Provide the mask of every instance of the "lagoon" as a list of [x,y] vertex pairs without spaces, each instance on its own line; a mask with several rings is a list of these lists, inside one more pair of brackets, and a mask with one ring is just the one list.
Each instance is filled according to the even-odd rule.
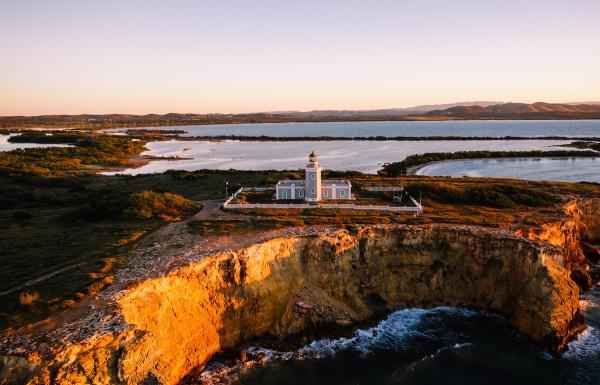
[[169,170],[228,169],[249,170],[296,170],[304,167],[309,153],[314,150],[318,153],[320,162],[324,168],[341,171],[358,171],[366,173],[376,173],[384,163],[399,161],[410,155],[423,153],[478,150],[501,151],[540,150],[558,150],[567,148],[555,146],[571,143],[563,140],[480,140],[458,141],[351,141],[347,140],[321,141],[268,142],[252,141],[185,141],[174,140],[170,141],[149,142],[147,146],[148,150],[142,155],[188,158],[179,160],[161,160],[153,161],[142,167],[124,170],[122,173],[131,175],[163,172]]
[[515,178],[540,181],[557,181],[578,182],[583,181],[600,183],[600,158],[570,158],[529,158],[507,159],[479,159],[444,161],[430,164],[424,166],[415,173],[419,175],[436,176],[449,176],[458,177],[462,176],[477,177],[498,177]]
[[7,141],[11,136],[20,135],[18,134],[10,134],[8,135],[0,135],[0,152],[10,151],[15,149],[36,148],[59,147],[68,147],[73,146],[68,144],[57,144],[35,143],[14,143]]
[[[398,136],[417,137],[424,136],[497,137],[513,136],[518,137],[535,137],[550,136],[573,137],[600,137],[600,120],[467,120],[463,121],[375,121],[353,122],[307,122],[201,125],[179,126],[147,127],[148,129],[171,130],[182,130],[187,132],[181,136],[226,136],[235,135],[242,136],[311,137],[325,136],[338,137],[360,137],[379,136],[394,137]],[[105,132],[118,132],[124,129],[112,129]]]

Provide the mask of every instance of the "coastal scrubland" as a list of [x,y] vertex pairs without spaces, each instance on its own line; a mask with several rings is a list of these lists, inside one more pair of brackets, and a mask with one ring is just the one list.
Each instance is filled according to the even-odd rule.
[[[0,257],[3,265],[0,292],[11,291],[0,296],[0,323],[3,327],[31,322],[72,306],[111,283],[111,274],[125,264],[128,252],[140,238],[162,226],[166,221],[187,218],[200,209],[199,201],[224,198],[224,180],[232,186],[271,186],[280,178],[301,178],[301,172],[257,172],[204,170],[195,172],[169,172],[161,174],[133,176],[103,176],[93,175],[0,177]],[[223,234],[319,224],[343,225],[348,224],[406,223],[411,224],[438,223],[473,224],[497,228],[541,225],[562,216],[561,204],[571,196],[599,196],[600,186],[593,184],[548,183],[478,178],[447,178],[419,177],[387,178],[371,175],[332,173],[331,177],[348,177],[357,189],[374,184],[403,185],[415,197],[422,197],[425,212],[420,217],[410,214],[317,209],[301,210],[238,210],[231,212],[220,211],[208,218],[189,222],[189,231],[198,234]]]
[[[128,253],[143,238],[168,222],[189,218],[202,207],[202,201],[224,199],[226,181],[231,191],[241,186],[273,186],[279,179],[303,179],[303,171],[235,171],[200,170],[193,172],[178,171],[136,176],[103,176],[97,172],[133,166],[149,161],[140,155],[150,134],[143,133],[112,136],[89,132],[69,132],[50,135],[33,133],[12,137],[11,141],[31,141],[69,144],[73,147],[39,148],[0,152],[0,262],[3,266],[0,272],[0,327],[17,326],[37,321],[75,305],[111,284],[114,272],[126,265]],[[400,176],[397,166],[379,175],[325,171],[323,177],[330,179],[343,178],[351,180],[359,199],[368,202],[391,203],[391,195],[362,192],[362,187],[377,185],[401,185],[426,207],[423,215],[342,210],[254,210],[218,211],[206,218],[188,221],[187,231],[194,234],[224,234],[320,224],[339,225],[401,223],[416,224],[439,223],[482,225],[493,228],[535,227],[559,219],[563,214],[562,204],[575,197],[598,197],[600,186],[592,183],[548,183],[503,179]]]

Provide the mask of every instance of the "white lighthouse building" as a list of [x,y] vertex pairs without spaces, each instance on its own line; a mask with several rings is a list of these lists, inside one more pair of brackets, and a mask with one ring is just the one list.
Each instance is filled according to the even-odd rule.
[[321,180],[321,173],[322,169],[319,164],[317,156],[313,150],[309,156],[309,161],[305,169],[305,180],[282,180],[277,183],[276,188],[276,200],[296,200],[301,199],[310,202],[317,202],[323,200],[347,200],[352,199],[351,188],[351,183],[347,180]]

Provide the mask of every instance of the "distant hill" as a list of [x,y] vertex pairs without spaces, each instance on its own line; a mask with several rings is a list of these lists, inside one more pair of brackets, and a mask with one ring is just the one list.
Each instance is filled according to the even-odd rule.
[[377,109],[371,110],[323,110],[301,111],[281,111],[269,112],[269,114],[302,116],[323,117],[344,117],[367,116],[413,115],[418,114],[422,114],[434,110],[441,110],[461,106],[488,106],[501,104],[501,102],[493,101],[474,101],[472,102],[462,102],[446,104],[423,105],[419,106],[404,108]]
[[572,102],[566,103],[564,104],[573,105],[579,105],[583,104],[590,105],[600,105],[600,101],[588,101],[584,102]]
[[507,103],[484,106],[479,105],[471,106],[458,106],[445,109],[433,110],[420,115],[428,117],[460,118],[467,119],[491,119],[495,118],[512,119],[527,119],[574,118],[578,119],[585,118],[591,118],[595,119],[600,118],[600,104],[581,104],[559,103],[550,103],[538,102],[533,104],[521,103]]
[[30,128],[37,127],[60,128],[66,127],[79,128],[143,127],[216,124],[258,123],[311,122],[374,121],[400,121],[404,120],[417,121],[427,120],[490,119],[600,119],[600,103],[594,102],[577,104],[573,103],[532,103],[463,102],[450,104],[417,106],[410,108],[401,108],[370,110],[320,110],[304,112],[283,112],[232,114],[182,114],[178,113],[137,115],[127,114],[96,114],[23,116],[0,116],[0,128]]

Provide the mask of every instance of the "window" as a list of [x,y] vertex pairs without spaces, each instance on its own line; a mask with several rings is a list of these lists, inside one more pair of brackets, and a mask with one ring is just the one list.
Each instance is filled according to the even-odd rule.
[[315,173],[310,173],[310,180],[313,180],[314,182],[315,178]]
[[345,197],[345,195],[346,191],[344,190],[340,190],[340,197],[343,197],[341,198]]
[[330,196],[329,195],[329,192],[326,190],[323,191],[323,196],[326,197]]
[[313,187],[311,190],[311,195],[315,195],[315,190]]
[[282,193],[282,197],[283,199],[287,199],[288,197],[288,192],[287,190],[283,190]]
[[300,198],[304,197],[304,190],[299,190],[299,196]]

